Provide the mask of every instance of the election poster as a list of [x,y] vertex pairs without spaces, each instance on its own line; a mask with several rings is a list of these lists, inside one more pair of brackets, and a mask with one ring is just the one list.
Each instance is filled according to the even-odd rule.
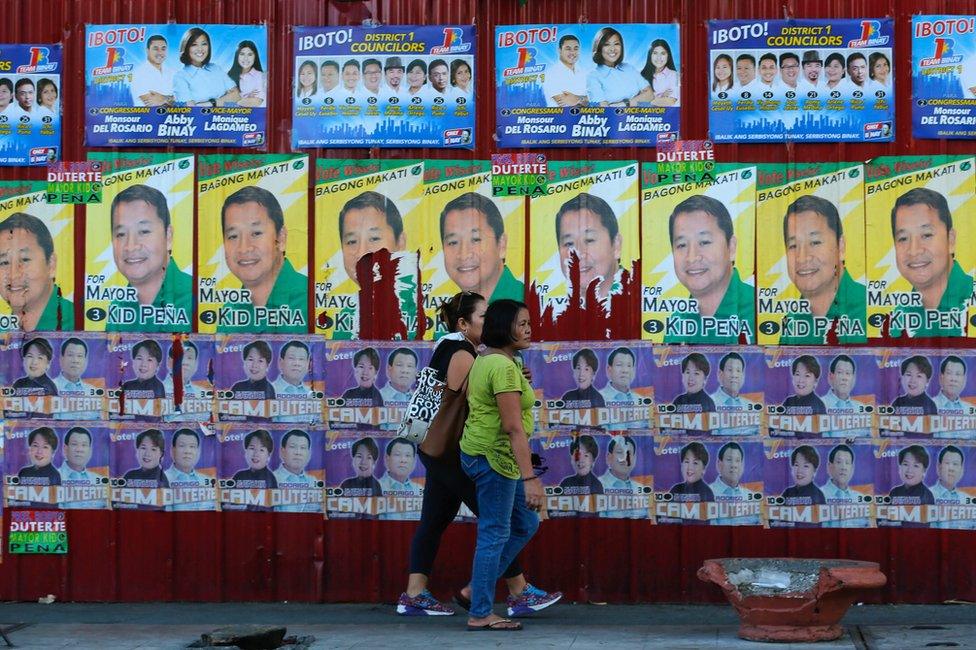
[[171,384],[173,380],[173,364],[169,358],[173,336],[166,334],[127,333],[107,335],[108,358],[106,374],[109,419],[149,422],[158,422],[170,414],[164,381]]
[[876,413],[880,411],[881,400],[878,396],[882,385],[878,378],[873,351],[864,349],[767,347],[766,351],[766,406],[768,434],[773,437],[806,438],[846,438],[871,437],[876,429]]
[[107,377],[110,371],[106,343],[103,336],[83,333],[53,332],[25,336],[9,333],[0,338],[0,354],[2,358],[4,415],[6,419],[101,420],[104,416]]
[[101,165],[103,178],[102,202],[86,205],[85,330],[123,332],[190,332],[193,326],[193,246],[180,243],[192,241],[194,209],[194,156],[185,154],[95,152],[88,154],[88,159]]
[[[315,205],[316,256],[315,263],[315,331],[331,339],[344,340],[359,338],[361,313],[366,319],[381,318],[392,323],[402,339],[413,338],[418,326],[418,306],[419,272],[417,254],[428,237],[423,186],[424,162],[419,160],[338,160],[318,159],[316,168]],[[391,268],[365,267],[357,276],[357,264],[363,256],[383,250],[389,251]],[[361,300],[372,289],[376,312],[362,314]],[[375,282],[378,273],[385,282]]]
[[113,509],[128,509],[158,511],[166,510],[172,503],[172,495],[168,477],[163,469],[163,459],[171,455],[169,442],[159,425],[150,423],[116,422],[111,430],[110,470],[111,484],[111,499]]
[[912,15],[912,111],[913,137],[918,138],[943,139],[976,139],[976,17],[960,15]]
[[530,442],[533,451],[541,455],[548,470],[540,478],[545,489],[547,510],[550,518],[572,517],[587,518],[649,519],[654,485],[652,466],[654,458],[653,437],[636,432],[612,435],[595,432],[548,431],[532,438]]
[[322,513],[325,483],[324,446],[324,432],[319,428],[310,428],[306,425],[260,425],[241,423],[218,424],[221,451],[220,456],[221,510],[260,512],[297,512]]
[[[74,207],[69,204],[47,203],[47,183],[43,181],[20,180],[16,181],[0,181],[0,261],[8,262],[0,266],[0,332],[16,330],[31,331],[74,330],[75,326],[74,266],[75,246]],[[10,264],[15,254],[30,263]],[[0,79],[0,96],[4,90]]]
[[292,143],[295,148],[328,147],[434,147],[473,148],[475,131],[475,26],[469,25],[377,26],[366,27],[295,27],[294,32]]
[[973,278],[976,273],[976,228],[968,217],[976,207],[976,160],[971,156],[937,156],[882,157],[872,160],[865,167],[866,250],[868,282],[868,334],[870,338],[895,337],[976,337],[976,303],[973,298]]
[[219,448],[216,437],[210,429],[191,424],[167,424],[160,428],[169,446],[170,453],[165,457],[162,463],[170,492],[168,511],[212,511],[217,509],[218,500],[217,495],[218,486],[217,471]]
[[[542,322],[550,325],[541,334],[558,331],[559,318],[579,318],[584,310],[602,311],[606,318],[599,331],[586,331],[589,338],[610,338],[615,329],[611,321],[626,322],[625,312],[636,305],[640,250],[639,231],[639,176],[637,163],[630,161],[607,161],[565,162],[549,162],[549,182],[546,195],[530,198],[530,299],[530,309],[540,309]],[[628,338],[622,334],[613,338]]]
[[887,437],[976,439],[976,402],[972,395],[974,391],[966,386],[970,383],[969,372],[976,359],[970,351],[925,349],[885,349],[876,351],[878,384],[880,436]]
[[423,465],[417,462],[415,445],[405,438],[374,431],[355,432],[332,430],[328,432],[325,457],[327,482],[326,495],[327,517],[332,519],[419,520],[425,479]]
[[716,142],[769,142],[786,141],[881,142],[894,140],[894,21],[890,18],[864,19],[837,19],[812,18],[777,20],[713,20],[708,23],[709,73],[709,137]]
[[524,273],[526,203],[523,196],[493,196],[491,166],[488,161],[464,161],[426,160],[425,164],[424,189],[427,217],[426,240],[421,247],[421,275],[423,279],[424,312],[437,323],[427,331],[434,339],[448,332],[444,323],[435,317],[440,306],[461,291],[478,293],[490,303],[498,299],[525,300]]
[[54,512],[39,510],[19,510],[11,513],[7,539],[8,543],[8,552],[12,554],[68,554],[68,529],[65,513],[60,511]]
[[720,441],[712,439],[683,440],[661,435],[655,442],[654,449],[655,502],[654,507],[656,522],[661,524],[756,526],[761,524],[764,483],[764,457],[762,443],[758,438],[732,438]]
[[366,345],[360,342],[328,342],[325,347],[325,401],[327,422],[331,429],[375,429],[396,432],[404,416],[421,369],[428,365],[432,351],[431,344],[414,344],[406,347],[400,342],[371,341]]
[[734,349],[712,346],[691,348],[675,346],[654,346],[653,351],[654,368],[652,373],[658,430],[661,436],[759,436],[764,430],[763,406],[766,400],[765,391],[771,388],[766,379],[766,373],[761,348],[739,347]]
[[807,164],[762,164],[758,166],[756,249],[758,268],[758,315],[759,343],[769,345],[830,345],[863,343],[867,341],[864,209],[864,172],[861,163],[811,163]]
[[0,166],[42,166],[61,158],[61,134],[62,48],[60,44],[0,44],[0,131]]
[[109,505],[109,429],[104,422],[70,424],[19,420],[9,422],[5,428],[4,465],[5,504],[9,507],[54,508],[63,509],[107,509]]
[[164,354],[167,366],[166,375],[163,379],[166,403],[164,410],[164,420],[168,422],[193,422],[202,423],[212,421],[215,402],[215,394],[211,376],[212,369],[216,368],[214,361],[214,339],[207,335],[182,335],[171,339]]
[[306,333],[308,329],[308,257],[309,249],[307,200],[308,180],[308,156],[289,154],[262,155],[207,155],[198,157],[197,205],[200,215],[210,215],[199,222],[197,247],[199,331],[207,333]]
[[606,431],[629,431],[635,434],[651,434],[654,394],[650,346],[631,341],[617,342],[561,343],[541,343],[522,353],[527,367],[531,369],[536,386],[541,387],[542,410],[538,421],[541,430]]
[[642,164],[642,202],[644,218],[642,224],[642,336],[656,343],[756,344],[755,281],[754,266],[755,252],[756,166],[743,164],[709,163],[709,169],[689,174],[671,172],[672,162]]
[[803,440],[766,439],[765,443],[765,484],[767,528],[870,528],[880,524],[881,511],[875,509],[875,494],[882,494],[875,476],[876,464],[874,456],[875,444],[869,440]]
[[85,44],[85,144],[90,147],[133,146],[255,147],[266,144],[267,72],[270,68],[266,25],[186,24],[169,23],[141,25],[86,25]]
[[218,335],[215,348],[215,379],[218,419],[222,421],[238,421],[312,424],[322,422],[322,403],[325,387],[325,342],[308,336],[295,337],[280,335],[256,338],[252,335]]
[[495,27],[496,136],[500,147],[655,146],[658,141],[677,139],[680,130],[681,72],[679,24],[580,24],[507,25]]

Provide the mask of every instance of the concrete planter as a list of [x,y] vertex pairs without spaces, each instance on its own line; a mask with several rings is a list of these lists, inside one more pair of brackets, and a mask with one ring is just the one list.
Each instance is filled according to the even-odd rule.
[[719,585],[741,618],[739,637],[752,641],[801,642],[836,640],[843,632],[840,621],[850,605],[863,596],[862,590],[879,588],[886,583],[886,577],[874,562],[832,559],[777,558],[724,558],[706,560],[698,572],[699,579]]

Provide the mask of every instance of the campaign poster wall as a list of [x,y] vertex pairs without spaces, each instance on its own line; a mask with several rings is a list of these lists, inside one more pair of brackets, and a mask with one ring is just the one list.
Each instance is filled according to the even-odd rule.
[[4,471],[5,501],[8,507],[56,508],[63,509],[107,509],[109,505],[109,431],[104,422],[71,424],[50,422],[11,421],[5,428],[6,438],[3,463]]
[[874,444],[871,440],[790,440],[766,439],[765,444],[765,475],[767,528],[863,528],[874,527],[881,510],[875,511],[876,492]]
[[100,420],[105,416],[107,378],[110,371],[105,337],[95,334],[60,332],[23,336],[7,332],[0,341],[0,352],[3,356],[4,417],[8,419],[34,418],[49,418],[57,420]]
[[878,525],[906,528],[950,528],[976,530],[976,467],[972,443],[910,439],[902,441],[882,440],[875,445],[878,504]]
[[755,228],[756,166],[721,163],[692,177],[671,173],[664,164],[644,163],[642,167],[642,203],[644,216],[642,234],[642,337],[656,343],[755,344],[756,338],[754,255],[755,251]]
[[815,19],[709,21],[709,134],[715,142],[833,141],[891,141],[894,137],[894,21],[889,18],[867,19]]
[[266,25],[170,24],[144,25],[86,25],[85,74],[85,142],[87,146],[187,146],[204,147],[225,146],[242,147],[264,145],[266,140],[267,72],[270,68]]
[[873,351],[864,349],[768,347],[766,351],[766,405],[768,432],[772,437],[813,438],[848,438],[871,437],[876,430],[876,413],[880,411],[882,383],[878,377]]
[[200,156],[196,201],[200,215],[210,215],[199,223],[197,244],[199,331],[209,333],[304,333],[308,331],[308,212],[307,208],[308,156],[288,154]]
[[672,346],[654,346],[653,351],[654,367],[652,376],[657,413],[657,426],[661,436],[758,436],[766,430],[762,411],[768,386],[761,348],[739,347],[734,350],[713,346],[691,348]]
[[652,466],[654,460],[653,437],[635,432],[611,435],[595,431],[587,432],[549,431],[535,436],[530,441],[532,450],[542,456],[547,470],[540,478],[545,490],[548,515],[554,517],[650,519],[654,486]]
[[322,403],[325,387],[325,342],[308,336],[268,336],[257,338],[251,335],[217,336],[215,360],[215,379],[218,419],[222,421],[241,421],[314,424],[322,421]]
[[292,143],[295,148],[316,147],[448,147],[473,148],[475,129],[475,27],[471,25],[454,26],[429,25],[425,26],[328,27],[296,27],[292,90],[293,102]]
[[208,428],[192,424],[169,423],[160,428],[169,446],[169,452],[162,463],[170,492],[170,503],[166,510],[175,511],[209,511],[216,510],[218,506],[217,492],[218,488],[217,469],[220,448],[215,434]]
[[423,465],[417,462],[415,446],[404,438],[394,437],[393,433],[374,431],[351,432],[332,429],[328,434],[325,457],[327,482],[326,495],[327,516],[332,519],[419,520],[425,479]]
[[216,368],[214,361],[214,339],[207,335],[184,335],[171,338],[168,349],[164,351],[167,368],[167,375],[163,380],[166,402],[164,420],[168,422],[207,422],[212,421],[215,403],[215,394],[212,378]]
[[867,341],[863,165],[856,163],[814,163],[810,164],[759,164],[756,241],[758,276],[757,318],[760,344],[813,345],[863,343]]
[[[395,318],[397,308],[406,332],[415,332],[417,316],[418,267],[416,253],[428,238],[424,198],[424,162],[419,160],[336,160],[318,159],[316,170],[315,201],[316,246],[315,289],[315,330],[331,339],[344,340],[358,338],[360,329],[360,288],[356,273],[357,262],[365,255],[383,249],[389,250],[396,268],[392,270],[394,289],[392,299],[395,305],[381,305],[384,318]],[[380,270],[384,275],[391,270]],[[379,313],[365,316],[377,317]]]
[[190,332],[193,326],[193,246],[182,243],[192,241],[194,198],[194,155],[141,153],[91,152],[88,158],[101,164],[103,178],[102,203],[86,205],[85,330],[123,332]]
[[650,434],[653,426],[654,387],[652,381],[653,366],[650,346],[595,341],[583,343],[541,343],[522,353],[527,367],[531,369],[537,392],[543,405],[539,419],[540,430],[607,431],[627,431],[634,434]]
[[113,334],[107,336],[108,358],[106,374],[109,419],[124,420],[151,422],[161,421],[170,412],[166,392],[166,384],[173,383],[173,369],[169,354],[173,339],[172,335],[133,333],[129,334]]
[[968,325],[976,316],[976,305],[973,301],[973,278],[976,273],[976,229],[968,217],[976,207],[976,160],[971,156],[909,156],[876,158],[866,165],[865,199],[868,289],[868,336],[880,339],[886,331],[893,337],[955,337],[976,336],[976,327]]
[[762,442],[755,438],[732,438],[720,441],[712,439],[683,440],[661,435],[655,442],[654,452],[655,490],[655,515],[657,524],[712,525],[761,525],[764,486],[764,459]]
[[60,159],[61,135],[62,48],[60,44],[0,44],[0,113],[0,166],[39,166]]
[[[570,309],[572,296],[579,295],[578,304],[572,305],[572,309],[578,309],[588,300],[597,302],[610,310],[612,296],[621,295],[623,271],[633,274],[640,254],[639,229],[639,177],[637,162],[628,161],[559,162],[549,162],[549,181],[545,196],[533,196],[530,201],[530,282],[534,284],[542,312],[549,310],[556,316]],[[579,261],[571,265],[574,251]],[[578,277],[578,287],[573,286],[573,277]]]
[[913,134],[914,138],[928,138],[969,139],[976,138],[976,50],[976,20],[973,16],[951,15],[912,15],[912,114]]
[[424,189],[427,217],[426,240],[421,247],[421,269],[425,313],[436,321],[435,326],[428,329],[429,335],[436,338],[448,332],[436,316],[437,308],[462,290],[481,294],[489,303],[503,298],[525,301],[524,266],[526,205],[524,197],[492,197],[491,165],[489,161],[455,161],[429,160],[425,162]]
[[971,387],[970,370],[976,360],[971,351],[923,349],[885,349],[876,352],[879,402],[879,427],[881,437],[942,438],[976,439],[976,401]]
[[329,427],[335,429],[375,429],[395,432],[404,416],[420,370],[428,365],[432,351],[431,344],[414,344],[406,346],[398,342],[370,341],[368,345],[358,342],[329,342],[324,357],[326,362],[325,377],[326,416]]
[[[23,180],[19,181],[0,181],[0,260],[7,260],[0,270],[0,331],[20,330],[31,331],[74,330],[74,257],[75,251],[74,206],[69,204],[48,204],[46,198],[47,182]],[[26,250],[33,261],[43,269],[34,269],[35,265],[14,265],[9,262],[16,252]],[[3,86],[0,80],[0,94]]]
[[680,130],[681,74],[679,24],[626,24],[604,25],[597,23],[496,26],[495,32],[496,133],[500,147],[654,146],[658,141],[677,139]]
[[325,468],[323,459],[324,433],[320,428],[301,425],[226,423],[217,426],[221,449],[220,462],[221,508],[225,510],[259,512],[299,512],[322,513],[325,478]]
[[152,423],[115,422],[111,431],[110,475],[112,488],[111,499],[113,509],[166,510],[172,503],[172,495],[168,478],[163,469],[163,460],[171,455],[170,444],[164,431],[165,427]]

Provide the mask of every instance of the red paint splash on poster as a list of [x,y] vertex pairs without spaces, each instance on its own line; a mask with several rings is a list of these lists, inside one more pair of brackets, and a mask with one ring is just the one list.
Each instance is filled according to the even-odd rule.
[[[412,288],[412,283],[404,283],[398,295],[398,275],[402,274],[400,262],[405,258],[401,255],[394,256],[386,248],[360,257],[356,267],[356,275],[359,286],[359,338],[374,340],[422,340],[427,325],[423,305],[422,283],[419,273],[419,250],[416,254],[418,263],[414,272],[416,288]],[[415,315],[404,314],[401,307],[405,304],[411,306]]]

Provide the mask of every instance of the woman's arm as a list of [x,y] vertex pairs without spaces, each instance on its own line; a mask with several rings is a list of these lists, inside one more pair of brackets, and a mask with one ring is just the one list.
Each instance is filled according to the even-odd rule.
[[469,373],[474,362],[475,358],[469,353],[463,350],[458,350],[452,356],[449,362],[446,382],[449,389],[457,391],[460,387]]
[[496,394],[496,401],[500,414],[502,429],[509,437],[521,476],[525,483],[526,502],[530,508],[535,509],[541,508],[543,501],[543,492],[541,482],[535,477],[531,461],[531,453],[528,443],[528,439],[522,423],[521,392],[505,392]]

